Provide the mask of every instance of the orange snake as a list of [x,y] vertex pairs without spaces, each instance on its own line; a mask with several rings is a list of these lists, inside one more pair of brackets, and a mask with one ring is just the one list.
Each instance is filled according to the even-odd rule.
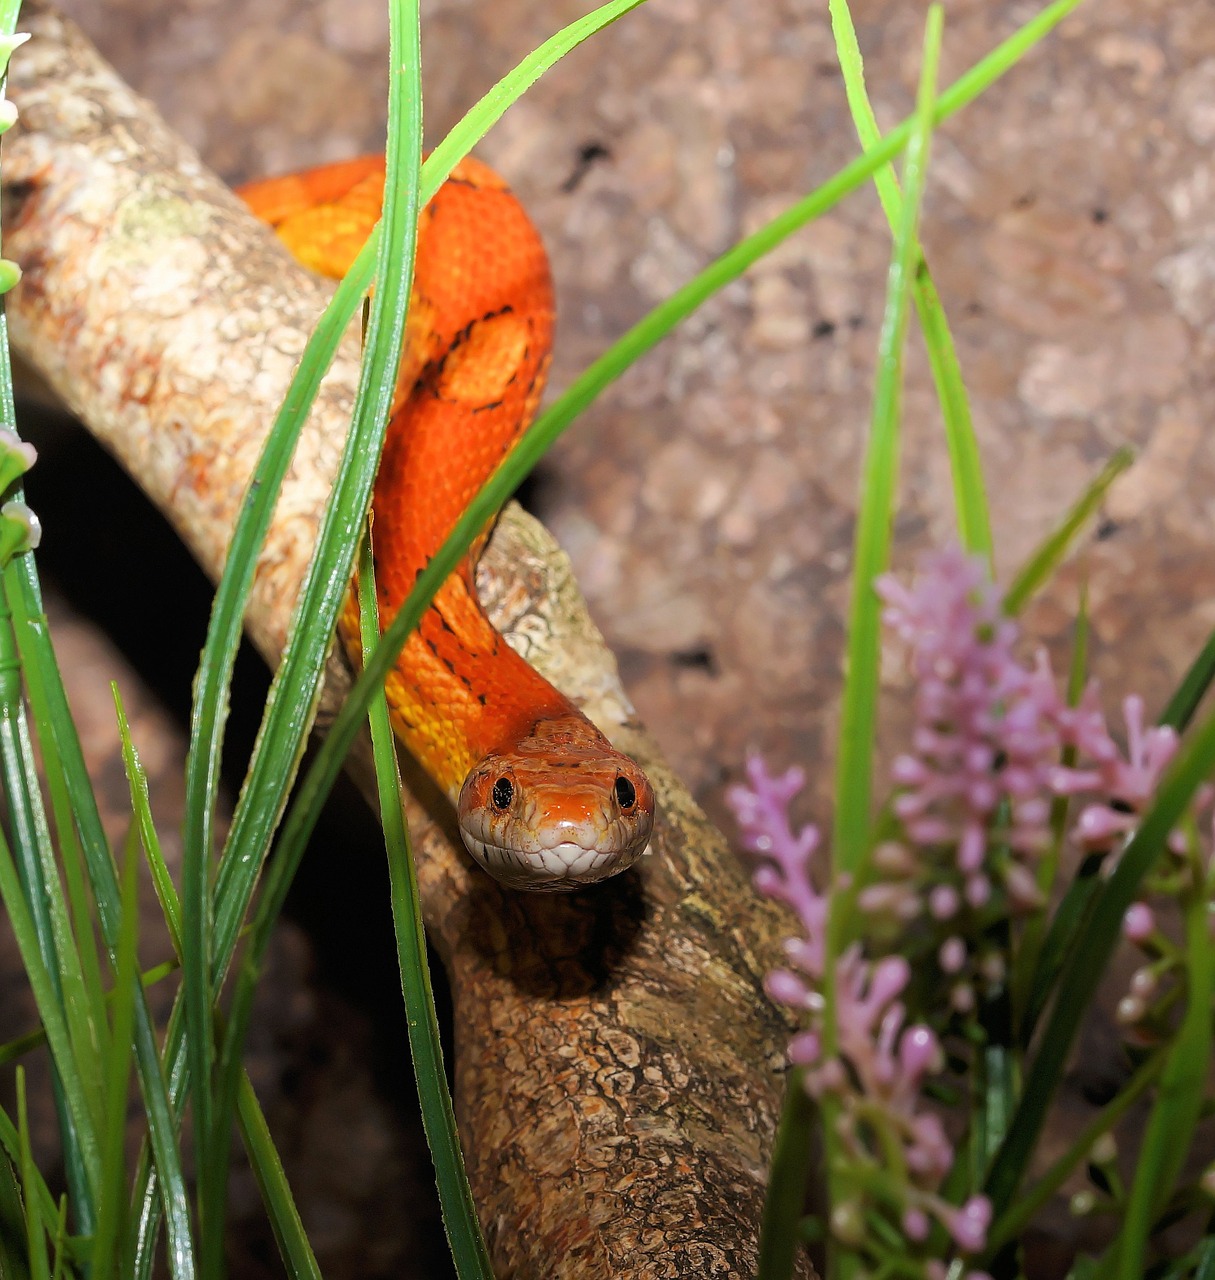
[[[487,166],[466,158],[422,212],[406,343],[391,422],[374,492],[374,561],[382,626],[387,624],[474,494],[528,424],[539,401],[550,359],[554,304],[548,262],[538,234],[505,184]],[[646,850],[653,822],[655,796],[641,768],[616,750],[587,718],[508,646],[488,620],[476,596],[473,572],[488,529],[456,572],[444,583],[384,685],[397,737],[456,803],[462,838],[478,864],[513,887],[560,891],[599,881],[632,865]],[[384,179],[383,159],[370,157],[246,186],[239,193],[304,265],[332,277],[344,274],[379,215]],[[359,654],[357,607],[350,593],[339,629],[354,662]]]

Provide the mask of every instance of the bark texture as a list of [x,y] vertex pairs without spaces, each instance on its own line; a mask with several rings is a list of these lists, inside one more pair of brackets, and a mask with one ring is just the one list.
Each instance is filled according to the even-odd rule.
[[[474,1188],[499,1275],[521,1277],[742,1277],[754,1273],[763,1179],[779,1105],[785,1026],[761,993],[779,923],[755,901],[741,868],[662,761],[635,718],[561,553],[538,525],[513,509],[503,519],[483,564],[482,589],[512,641],[649,769],[662,805],[653,854],[638,871],[584,893],[556,899],[508,893],[473,868],[457,845],[451,813],[426,779],[412,775],[409,801],[428,925],[449,971],[455,1001],[457,1101]],[[218,574],[251,467],[327,291],[286,259],[276,242],[104,63],[77,30],[43,5],[30,3],[24,15],[35,38],[15,59],[9,83],[22,120],[5,142],[6,251],[26,272],[8,307],[13,342],[167,514],[212,578]],[[330,374],[298,451],[257,576],[248,629],[269,663],[276,662],[340,450],[356,381],[357,349],[352,340]],[[349,676],[335,658],[325,704],[332,709]]]

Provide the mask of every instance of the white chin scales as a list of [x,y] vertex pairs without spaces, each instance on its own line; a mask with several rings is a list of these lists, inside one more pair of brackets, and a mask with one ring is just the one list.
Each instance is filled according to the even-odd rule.
[[463,840],[475,860],[494,878],[511,887],[553,892],[571,891],[607,878],[617,871],[618,856],[613,853],[586,849],[573,842],[560,843],[548,849],[524,852],[514,849],[505,849],[479,840],[462,830]]

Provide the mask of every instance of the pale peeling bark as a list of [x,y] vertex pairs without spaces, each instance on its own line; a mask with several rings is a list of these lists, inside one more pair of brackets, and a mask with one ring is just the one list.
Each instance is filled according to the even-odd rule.
[[[562,556],[535,522],[513,511],[502,522],[484,567],[482,587],[530,659],[570,693],[651,772],[662,806],[653,854],[638,871],[569,898],[506,892],[473,867],[454,841],[451,811],[424,779],[414,778],[410,800],[427,921],[449,970],[456,1008],[457,1099],[474,1188],[499,1274],[520,1277],[742,1277],[753,1274],[764,1174],[779,1104],[785,1026],[762,995],[761,972],[772,960],[773,916],[757,906],[744,874],[638,726]],[[38,4],[24,13],[35,38],[14,61],[10,88],[23,117],[3,146],[8,203],[4,249],[26,272],[8,304],[14,342],[171,519],[210,575],[217,575],[249,473],[326,290],[285,260],[277,245],[143,102],[132,95],[75,29]],[[357,351],[352,343],[335,365],[299,449],[257,578],[249,629],[268,661],[276,661],[336,462],[353,396]],[[336,662],[330,704],[347,678]]]

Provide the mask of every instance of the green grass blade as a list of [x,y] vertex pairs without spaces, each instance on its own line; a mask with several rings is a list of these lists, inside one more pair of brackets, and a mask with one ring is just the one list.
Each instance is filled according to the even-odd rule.
[[[40,1027],[21,1036],[0,1045],[0,1066],[17,1060],[46,1043],[45,1030]],[[140,975],[140,982],[145,988],[161,981],[179,968],[179,961],[173,959],[151,967]],[[107,1005],[112,1003],[115,994],[111,992],[105,996]]]
[[88,1101],[88,1091],[81,1077],[81,1065],[75,1058],[65,1016],[51,974],[42,958],[36,926],[23,893],[8,842],[0,834],[0,898],[3,902],[22,958],[61,1083],[66,1111],[78,1141],[88,1193],[94,1205],[101,1185],[101,1165],[97,1138]]
[[1209,1237],[1199,1245],[1196,1254],[1196,1264],[1192,1280],[1215,1280],[1215,1238]]
[[[1080,888],[1086,878],[1082,867],[1056,911],[1050,911],[1067,833],[1070,797],[1058,794],[1052,799],[1049,818],[1050,842],[1040,860],[1034,876],[1043,900],[1024,923],[1016,948],[1009,984],[1019,1045],[1025,1050],[1032,1039],[1037,1020],[1047,1001],[1072,934],[1083,914],[1088,895]],[[1088,680],[1089,609],[1087,588],[1082,588],[1075,621],[1066,695],[1069,707],[1078,706]],[[1064,747],[1059,764],[1069,769],[1076,765],[1077,753],[1073,746]]]
[[[1215,955],[1211,947],[1207,894],[1203,889],[1192,890],[1184,910],[1187,992],[1186,1010],[1169,1051],[1158,1093],[1144,1133],[1117,1243],[1117,1280],[1137,1280],[1145,1274],[1145,1255],[1154,1223],[1169,1198],[1188,1153],[1203,1104],[1212,1051],[1211,999],[1215,996]],[[1189,868],[1201,886],[1203,873],[1193,852]]]
[[1179,822],[1197,788],[1215,770],[1215,716],[1204,721],[1179,751],[1157,791],[1156,798],[1124,850],[1110,878],[1102,884],[1068,954],[1055,1002],[1025,1082],[1024,1092],[1005,1141],[993,1162],[985,1185],[997,1217],[1010,1206],[1035,1145],[1073,1040],[1120,934],[1122,917],[1138,891],[1139,884],[1158,858],[1173,827]]
[[124,1152],[128,1096],[130,1086],[136,999],[139,992],[137,947],[139,928],[138,874],[139,858],[134,848],[128,850],[122,877],[123,925],[119,935],[114,980],[113,1020],[110,1047],[104,1062],[106,1113],[102,1142],[102,1160],[106,1175],[101,1196],[91,1258],[90,1280],[126,1280],[120,1264],[120,1247],[125,1234],[126,1185]]
[[20,1166],[5,1155],[0,1155],[0,1280],[30,1280],[30,1235],[35,1234],[31,1229],[36,1218],[41,1222],[42,1204],[35,1185],[30,1189],[31,1208],[27,1214],[17,1170]]
[[916,125],[907,149],[904,196],[888,279],[886,306],[879,343],[870,437],[863,465],[854,549],[848,643],[837,748],[833,858],[835,871],[855,876],[867,857],[870,843],[872,767],[880,657],[880,604],[872,585],[888,566],[898,469],[899,425],[904,348],[911,281],[918,257],[917,228],[933,114],[935,75],[939,53],[941,15],[939,7],[932,7],[926,40]]
[[[371,299],[365,351],[350,434],[318,538],[317,549],[303,584],[280,668],[276,674],[254,753],[226,847],[237,850],[267,848],[285,801],[284,780],[294,777],[311,723],[337,616],[348,590],[357,528],[366,517],[374,475],[393,404],[406,330],[419,211],[422,122],[419,13],[417,0],[395,0],[389,5],[390,77],[383,228],[376,264],[377,287]],[[239,1003],[239,991],[224,1039],[209,1133],[200,1128],[200,1210],[214,1223],[223,1223],[231,1117],[235,1114],[246,1013]],[[211,1046],[203,1053],[196,1047],[191,1063],[197,1108],[208,1095]],[[203,1237],[203,1280],[219,1280],[223,1265],[222,1232],[216,1233],[214,1246]],[[210,1034],[210,973],[202,993],[208,1009],[191,1020],[191,990],[187,988],[187,1024],[192,1044],[201,1029]],[[187,931],[192,917],[186,902]]]
[[1104,1134],[1110,1132],[1130,1109],[1158,1079],[1164,1066],[1166,1055],[1164,1050],[1157,1050],[1139,1066],[1124,1088],[1094,1116],[1068,1148],[1024,1194],[1018,1196],[1007,1212],[995,1221],[988,1233],[987,1248],[993,1252],[1019,1237],[1039,1211],[1059,1191],[1070,1176],[1088,1156],[1094,1143]]
[[[237,1118],[253,1172],[257,1179],[284,1262],[292,1279],[320,1280],[320,1273],[263,1116],[246,1073],[242,1072],[237,1102]],[[147,1161],[143,1159],[136,1180],[138,1213],[132,1214],[133,1229],[126,1244],[128,1261],[124,1274],[134,1277],[151,1275],[152,1247],[156,1221],[154,1184]],[[180,1053],[180,1005],[175,1006],[165,1040],[178,1046],[178,1065],[185,1063]],[[143,974],[144,986],[176,968],[176,962],[167,962]],[[168,914],[177,915],[181,912],[171,880],[167,881],[166,893]],[[179,1070],[169,1094],[181,1096],[183,1072]]]
[[282,1165],[248,1075],[242,1070],[237,1098],[238,1116],[243,1142],[262,1196],[284,1265],[291,1280],[321,1280],[321,1273],[289,1188]]
[[[63,768],[105,945],[113,959],[122,922],[120,889],[52,645],[33,558],[26,555],[15,560],[4,572],[5,595],[11,608],[29,695],[42,738],[52,738]],[[152,1147],[161,1177],[161,1193],[167,1210],[168,1256],[172,1280],[193,1280],[195,1272],[188,1199],[176,1136],[176,1125],[162,1073],[158,1040],[142,991],[136,1007],[135,1046]],[[0,341],[0,407],[11,394],[11,377]]]
[[[916,112],[905,158],[905,191],[888,276],[886,305],[879,342],[870,435],[864,457],[854,546],[848,640],[836,752],[834,828],[832,835],[832,877],[846,875],[856,883],[870,848],[873,755],[880,660],[880,604],[872,585],[888,564],[897,483],[903,355],[911,278],[917,259],[917,228],[934,113],[935,90],[943,17],[939,4],[928,7]],[[836,897],[828,914],[824,985],[823,1051],[828,1055],[835,1053],[836,1035],[833,959],[839,952],[846,901]],[[838,1182],[834,1152],[837,1143],[834,1100],[822,1107],[824,1156],[830,1204],[841,1203],[844,1193]],[[841,1280],[857,1273],[856,1253],[844,1247],[830,1254]]]
[[1180,734],[1187,728],[1215,676],[1215,632],[1212,632],[1179,685],[1160,717],[1159,724],[1173,726]]
[[[994,550],[979,451],[958,358],[941,301],[919,244],[915,250],[918,261],[913,273],[912,294],[923,331],[933,376],[943,413],[953,481],[960,544],[968,553],[982,557],[994,577]],[[832,27],[849,106],[862,148],[867,151],[880,141],[880,131],[865,88],[862,58],[847,0],[829,0]],[[873,174],[876,187],[893,234],[902,216],[902,198],[894,168],[888,164]]]
[[[94,1062],[107,1046],[102,990],[90,922],[90,910],[81,885],[77,886],[76,898],[81,917],[74,930],[61,880],[54,846],[42,801],[28,723],[22,706],[13,723],[16,735],[17,762],[24,772],[23,799],[36,834],[36,845],[30,852],[38,864],[34,882],[51,928],[52,948],[48,964],[54,964],[52,976],[59,991],[75,1056],[82,1065]],[[99,1132],[103,1113],[103,1095],[99,1079],[87,1094]],[[85,979],[85,955],[92,957],[92,980]],[[92,1085],[87,1069],[81,1075]]]
[[[447,1082],[431,983],[415,866],[402,804],[399,765],[386,700],[381,687],[372,703],[369,716],[381,817],[389,863],[392,908],[409,1041],[424,1128],[434,1164],[446,1233],[459,1276],[492,1280],[494,1274],[467,1179],[452,1102]],[[364,539],[360,556],[359,597],[364,663],[369,659],[380,639],[370,533]]]
[[38,1196],[35,1189],[37,1176],[30,1141],[24,1068],[18,1067],[16,1077],[21,1178],[25,1194],[25,1215],[27,1251],[31,1280],[50,1280],[50,1263],[47,1251],[46,1234]]
[[[20,779],[23,763],[33,772],[32,760],[22,762],[17,754],[21,746],[14,740],[24,726],[14,640],[5,618],[0,625],[3,650],[0,654],[0,675],[3,727],[0,737],[0,767],[3,771],[14,840],[47,971],[58,989],[59,967],[53,954],[49,916],[42,896],[35,851],[38,832],[32,798],[37,796],[36,782],[32,796]],[[62,1137],[66,1174],[77,1205],[77,1218],[83,1229],[89,1229],[93,1220],[93,1192],[80,1143],[61,1083],[53,1066],[52,1089]],[[15,431],[16,424],[6,318],[0,303],[0,426]],[[0,5],[0,34],[13,35],[20,11],[20,0],[4,0]],[[32,570],[32,556],[21,556],[17,560],[29,562]],[[12,496],[22,497],[19,486]],[[7,74],[0,85],[7,86]]]
[[[0,1109],[0,1145],[11,1169],[20,1171],[21,1167],[21,1140],[18,1128],[4,1111]],[[33,1171],[33,1183],[27,1186],[23,1185],[23,1195],[27,1198],[32,1195],[37,1197],[39,1202],[38,1211],[44,1222],[53,1220],[56,1213],[56,1203],[35,1164]]]
[[152,875],[152,880],[175,954],[180,958],[183,950],[180,906],[170,873],[164,858],[151,810],[147,776],[140,762],[131,735],[130,727],[117,683],[111,685],[120,737],[122,757],[139,838]]
[[803,1214],[813,1159],[813,1128],[819,1114],[804,1085],[804,1072],[791,1067],[786,1077],[785,1096],[770,1163],[761,1228],[757,1280],[790,1280],[801,1245],[797,1228]]
[[25,792],[36,799],[31,819],[39,833],[42,867],[40,878],[51,890],[48,905],[61,970],[66,962],[74,966],[71,973],[60,973],[61,988],[75,996],[77,1015],[73,1029],[76,1044],[87,1046],[90,1054],[105,1052],[106,1021],[100,963],[92,925],[92,900],[86,885],[86,870],[73,812],[68,776],[57,743],[40,704],[31,699],[34,729],[42,762],[41,776],[45,779],[54,818],[67,901],[66,911],[56,887],[58,880],[52,842],[38,796],[38,776],[23,707],[16,723],[26,777]]
[[[88,1019],[81,987],[72,980],[80,972],[67,961],[74,948],[61,949],[65,927],[62,909],[62,889],[54,866],[49,834],[35,777],[31,777],[33,764],[25,722],[20,679],[20,661],[9,608],[0,608],[0,766],[17,860],[16,869],[33,928],[41,963],[50,984],[44,995],[53,999],[63,1017],[73,1054],[88,1045]],[[78,1100],[87,1106],[86,1116],[73,1115],[63,1091],[58,1060],[53,1066],[52,1087],[64,1152],[66,1174],[82,1232],[90,1229],[94,1219],[96,1185],[80,1145],[85,1140],[76,1128],[83,1117],[92,1129],[100,1121],[100,1093],[92,1076],[76,1076],[82,1092]]]
[[427,201],[456,164],[522,94],[559,60],[583,42],[641,4],[645,0],[612,0],[566,26],[526,57],[475,104],[434,149],[424,165],[423,204]]
[[1030,557],[1008,589],[1004,599],[1005,612],[1014,617],[1054,573],[1083,526],[1096,511],[1112,483],[1130,466],[1134,459],[1133,451],[1124,446],[1113,454],[1100,473],[1059,525]]
[[101,975],[98,945],[93,930],[92,898],[88,890],[83,854],[72,817],[61,762],[56,753],[53,740],[39,733],[38,742],[43,761],[43,771],[52,800],[60,853],[59,861],[66,890],[73,960],[78,962],[78,982],[80,989],[80,1001],[87,1013],[89,1036],[101,1049],[105,1042],[104,985]]
[[923,277],[918,276],[914,295],[935,384],[942,409],[953,482],[960,544],[968,551],[983,558],[994,578],[994,545],[980,455],[960,364],[942,303],[934,281],[925,268]]
[[51,1280],[59,1280],[63,1276],[67,1260],[67,1220],[68,1208],[66,1193],[61,1195],[55,1220],[56,1224],[53,1241],[54,1259]]

